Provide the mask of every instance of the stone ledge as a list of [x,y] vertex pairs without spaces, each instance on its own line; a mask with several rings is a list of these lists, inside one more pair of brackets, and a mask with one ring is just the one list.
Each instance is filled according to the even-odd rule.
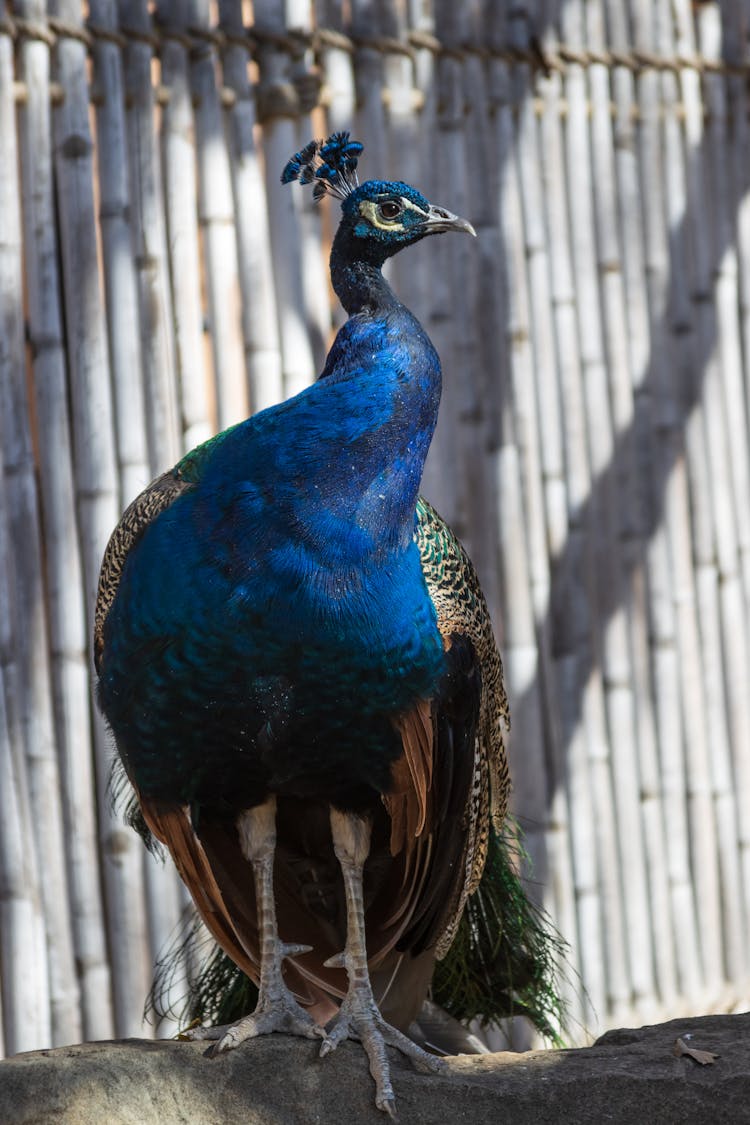
[[[18,1055],[0,1063],[0,1121],[7,1125],[292,1125],[382,1123],[388,1119],[374,1108],[372,1084],[362,1050],[349,1042],[326,1060],[318,1060],[316,1043],[276,1035],[245,1044],[236,1051],[213,1059],[205,1058],[206,1044],[139,1040],[92,1043]],[[501,1125],[580,1125],[696,1125],[750,1122],[750,1014],[677,1020],[657,1026],[609,1032],[590,1048],[460,1057],[450,1060],[444,1075],[421,1076],[392,1052],[394,1082],[400,1125]],[[719,1054],[715,1064],[704,1066],[672,1053],[676,1038],[690,1036],[689,1045]]]

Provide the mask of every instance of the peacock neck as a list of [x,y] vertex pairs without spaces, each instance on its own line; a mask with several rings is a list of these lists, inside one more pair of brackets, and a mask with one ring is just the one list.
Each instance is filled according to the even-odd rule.
[[349,316],[362,312],[382,312],[400,303],[382,273],[382,267],[388,255],[383,247],[371,247],[366,250],[357,244],[345,224],[341,225],[334,240],[330,260],[331,279],[334,290]]
[[[212,461],[216,483],[223,490],[230,476],[258,486],[242,489],[255,527],[262,516],[254,507],[261,504],[264,531],[284,537],[292,527],[299,557],[314,558],[317,567],[359,565],[367,558],[407,549],[413,540],[415,506],[424,465],[436,423],[441,391],[440,360],[419,321],[397,298],[383,278],[378,263],[335,253],[332,259],[333,285],[351,316],[335,338],[319,381],[293,398],[256,416],[237,429],[237,438]],[[253,441],[245,442],[242,432],[246,427],[253,431]],[[271,513],[264,507],[268,495],[275,499]]]

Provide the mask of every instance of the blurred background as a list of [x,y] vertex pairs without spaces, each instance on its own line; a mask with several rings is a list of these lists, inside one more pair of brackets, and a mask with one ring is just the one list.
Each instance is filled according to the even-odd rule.
[[746,1007],[750,999],[750,378],[750,3],[746,0],[377,0],[119,0],[0,0],[0,910],[0,1054],[111,1036],[173,1034],[174,1023],[142,1023],[153,962],[171,936],[186,899],[172,868],[155,862],[112,810],[106,791],[112,748],[93,700],[90,644],[96,583],[103,548],[123,508],[152,478],[213,432],[297,391],[315,377],[342,313],[328,287],[327,254],[337,211],[278,183],[282,166],[310,137],[349,127],[365,145],[360,177],[401,178],[474,223],[479,239],[431,239],[392,264],[393,286],[426,326],[443,360],[445,398],[422,490],[466,542],[486,590],[504,657],[513,718],[514,811],[527,837],[530,894],[547,909],[570,947],[563,989],[572,1015],[568,1043],[585,1043],[608,1027]]

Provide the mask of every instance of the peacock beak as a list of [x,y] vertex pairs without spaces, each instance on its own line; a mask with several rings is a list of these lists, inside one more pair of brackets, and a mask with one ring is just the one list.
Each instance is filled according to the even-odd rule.
[[464,219],[439,206],[431,205],[429,211],[428,216],[421,225],[424,234],[431,234],[451,231],[468,233],[476,238],[476,232],[471,223]]

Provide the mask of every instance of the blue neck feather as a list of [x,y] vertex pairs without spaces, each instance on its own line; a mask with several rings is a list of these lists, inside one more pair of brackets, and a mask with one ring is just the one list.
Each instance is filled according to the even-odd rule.
[[351,221],[344,218],[339,227],[333,245],[330,260],[330,268],[332,285],[344,308],[350,316],[365,311],[375,312],[384,311],[400,303],[382,274],[382,267],[385,261],[399,247],[389,247],[387,243],[374,240],[356,240],[353,234]]
[[[246,483],[244,504],[253,523],[259,518],[267,536],[294,527],[296,552],[305,551],[316,566],[359,567],[394,550],[405,550],[412,541],[415,509],[422,472],[437,418],[441,386],[440,364],[435,350],[416,318],[399,302],[379,269],[388,253],[381,250],[358,257],[344,222],[335,241],[331,259],[331,273],[336,292],[351,316],[334,341],[319,381],[288,401],[254,416],[238,428],[211,460],[205,485],[213,478],[218,493],[224,491],[229,477]],[[273,512],[268,511],[266,482],[272,482]]]

